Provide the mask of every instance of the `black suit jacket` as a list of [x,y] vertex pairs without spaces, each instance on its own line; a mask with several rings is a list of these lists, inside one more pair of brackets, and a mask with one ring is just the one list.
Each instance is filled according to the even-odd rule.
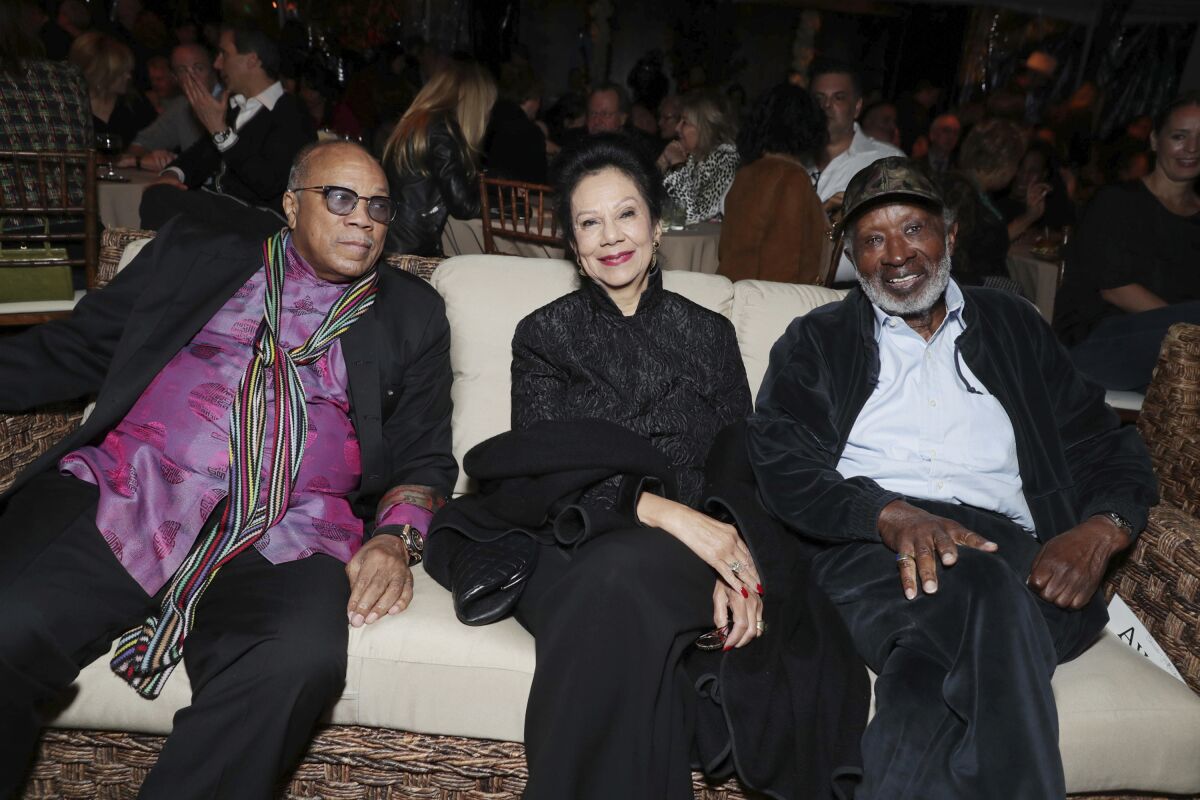
[[[262,243],[173,221],[102,291],[86,295],[69,318],[41,325],[0,342],[0,410],[16,411],[99,393],[95,409],[84,425],[33,463],[16,481],[13,491],[33,475],[53,468],[63,455],[83,445],[101,441],[123,418],[151,381],[262,264]],[[418,277],[386,267],[381,268],[375,304],[340,339],[348,375],[352,422],[361,445],[362,483],[349,500],[371,534],[377,502],[386,489],[399,484],[423,484],[448,497],[458,474],[451,450],[449,328],[441,296]]]
[[[261,205],[279,211],[291,164],[301,148],[317,139],[311,118],[294,95],[284,93],[272,109],[261,108],[237,133],[237,142],[224,153],[217,149],[210,136],[204,135],[169,165],[182,171],[189,190],[198,188],[210,178],[221,173],[216,189],[254,205]],[[232,126],[237,113],[232,107],[227,113],[227,122]]]

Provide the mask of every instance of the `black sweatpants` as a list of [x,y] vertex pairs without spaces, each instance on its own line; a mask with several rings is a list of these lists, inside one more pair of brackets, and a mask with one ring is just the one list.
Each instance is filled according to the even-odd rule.
[[1048,800],[1065,797],[1064,775],[1058,745],[1058,718],[1050,683],[1056,665],[1075,657],[1094,642],[1108,620],[1100,592],[1080,611],[1063,610],[1037,597],[1025,583],[1041,543],[1023,529],[999,515],[964,506],[919,500],[909,502],[964,525],[1000,546],[994,554],[960,546],[957,564],[938,568],[938,591],[909,601],[903,596],[895,554],[880,543],[855,543],[831,547],[814,560],[814,577],[838,607],[865,662],[879,676],[875,685],[876,713],[863,736],[864,782],[855,795],[856,800],[1013,800]]
[[[301,756],[320,713],[341,694],[346,669],[348,581],[342,564],[324,554],[274,566],[251,547],[223,567],[199,601],[195,625],[184,645],[184,664],[194,692],[191,705],[179,711],[159,760],[141,788],[142,798],[268,798],[278,780]],[[0,799],[15,794],[23,783],[42,723],[40,709],[70,686],[81,668],[107,652],[113,639],[157,610],[158,604],[126,573],[95,526],[97,488],[70,476],[47,473],[36,477],[10,499],[0,519],[0,723],[6,746],[0,749]],[[129,687],[126,703],[147,703]],[[115,691],[123,690],[114,675]]]

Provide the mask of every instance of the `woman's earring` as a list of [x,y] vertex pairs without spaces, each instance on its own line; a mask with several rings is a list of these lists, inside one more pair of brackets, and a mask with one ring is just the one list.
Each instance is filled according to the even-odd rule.
[[587,275],[585,271],[581,262],[577,262],[578,270],[578,274],[582,277],[586,277]]
[[652,258],[650,264],[650,270],[653,271],[657,267],[658,261],[658,252],[660,244],[660,240],[655,240],[653,243],[653,247]]

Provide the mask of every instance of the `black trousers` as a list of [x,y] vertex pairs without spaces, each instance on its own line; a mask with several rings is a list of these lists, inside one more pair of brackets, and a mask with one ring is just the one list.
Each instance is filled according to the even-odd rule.
[[939,591],[908,601],[903,596],[894,553],[878,543],[855,543],[831,547],[814,560],[814,577],[837,605],[863,658],[878,677],[875,687],[876,713],[863,736],[864,779],[855,800],[962,800],[1045,800],[1065,797],[1065,782],[1058,744],[1058,719],[1050,682],[1057,664],[1072,659],[1093,643],[1108,620],[1100,592],[1082,611],[1063,610],[1036,597],[1024,583],[1041,544],[1027,532],[999,515],[963,506],[910,499],[913,504],[963,524],[1000,546],[996,554],[960,547],[958,563],[948,569],[939,566]]
[[1106,318],[1085,339],[1071,350],[1071,359],[1080,371],[1106,389],[1145,391],[1157,361],[1162,341],[1171,325],[1180,322],[1200,324],[1200,301],[1190,301],[1139,313],[1123,314]]
[[536,638],[537,663],[526,714],[525,739],[529,771],[525,800],[679,800],[692,798],[690,771],[696,695],[679,664],[699,633],[712,628],[712,593],[716,576],[712,569],[678,540],[659,529],[643,528],[605,533],[573,550],[543,545],[537,567],[522,594],[514,615]]
[[[300,757],[321,712],[341,693],[346,669],[348,581],[342,563],[321,554],[287,564],[273,565],[251,547],[224,566],[199,601],[195,625],[184,645],[184,664],[193,689],[192,704],[178,712],[160,758],[141,788],[142,798],[268,798],[276,783]],[[10,499],[0,519],[0,722],[6,747],[0,748],[0,798],[13,796],[21,787],[42,725],[40,709],[65,691],[83,666],[106,654],[113,638],[157,610],[158,604],[124,570],[94,524],[97,488],[72,477],[48,473],[36,477]],[[129,688],[127,703],[147,702]]]

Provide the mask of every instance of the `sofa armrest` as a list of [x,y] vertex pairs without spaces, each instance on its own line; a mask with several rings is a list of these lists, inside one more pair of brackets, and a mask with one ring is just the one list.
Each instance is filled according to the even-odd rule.
[[1200,516],[1200,395],[1200,326],[1181,323],[1172,326],[1164,338],[1157,363],[1138,421],[1138,428],[1150,451],[1155,471],[1159,478],[1162,500],[1194,516]]
[[100,255],[97,270],[97,287],[101,288],[107,285],[115,276],[123,253],[127,245],[137,240],[153,238],[157,232],[149,230],[122,228],[111,228],[104,231],[101,236]]
[[79,402],[44,407],[30,412],[19,414],[0,414],[0,492],[7,490],[21,471],[38,457],[78,426],[82,418],[84,404]]
[[432,276],[434,272],[444,259],[436,257],[427,257],[404,254],[386,254],[383,262],[395,269],[410,272],[428,281]]
[[1147,527],[1132,550],[1110,577],[1106,590],[1110,597],[1114,590],[1122,597],[1144,624],[1193,690],[1200,693],[1200,519],[1164,502],[1152,509]]

